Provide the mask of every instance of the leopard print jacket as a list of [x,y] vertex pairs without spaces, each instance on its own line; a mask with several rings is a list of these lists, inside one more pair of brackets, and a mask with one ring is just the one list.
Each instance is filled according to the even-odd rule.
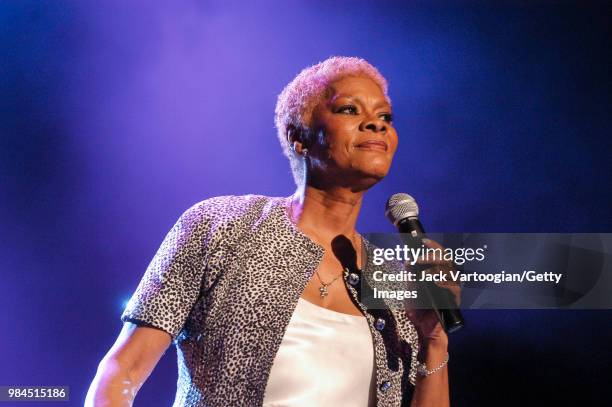
[[[158,328],[170,334],[177,349],[179,372],[174,406],[261,406],[272,364],[298,300],[322,258],[324,250],[296,228],[285,212],[290,199],[249,195],[219,197],[203,200],[185,211],[167,235],[151,262],[121,317],[122,321]],[[387,307],[368,308],[359,300],[361,287],[368,281],[373,270],[367,264],[364,269],[344,274],[345,285],[369,323],[374,345],[378,406],[409,406],[415,384],[418,347],[417,335],[414,327],[403,313]],[[374,246],[363,238],[366,257],[371,254]]]

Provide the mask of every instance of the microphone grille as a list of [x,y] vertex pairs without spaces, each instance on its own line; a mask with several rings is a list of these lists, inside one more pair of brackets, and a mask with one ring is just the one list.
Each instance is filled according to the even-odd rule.
[[392,195],[387,202],[385,213],[386,217],[395,225],[402,220],[411,217],[418,217],[419,211],[417,203],[413,197],[405,193],[397,193]]

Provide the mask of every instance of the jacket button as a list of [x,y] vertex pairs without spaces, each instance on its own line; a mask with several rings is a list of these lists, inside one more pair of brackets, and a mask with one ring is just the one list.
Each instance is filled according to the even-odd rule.
[[384,319],[380,318],[378,318],[375,322],[375,327],[378,331],[382,331],[384,329],[386,322]]
[[388,381],[383,381],[380,386],[380,390],[384,392],[385,392],[391,387],[391,383]]
[[350,273],[348,276],[348,283],[354,286],[358,284],[359,282],[359,275],[355,273]]

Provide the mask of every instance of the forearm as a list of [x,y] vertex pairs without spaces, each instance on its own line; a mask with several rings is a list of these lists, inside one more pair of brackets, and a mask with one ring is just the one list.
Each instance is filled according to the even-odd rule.
[[[450,406],[448,374],[448,367],[447,365],[438,371],[428,376],[417,376],[416,385],[411,404],[411,407],[446,407]],[[432,369],[442,364],[446,358],[447,352],[446,346],[435,349],[429,348],[425,359],[425,363],[428,369]]]
[[85,407],[131,407],[135,396],[141,385],[137,383],[130,377],[129,370],[122,367],[119,362],[113,359],[103,360],[99,367],[95,377],[90,386],[85,402]]

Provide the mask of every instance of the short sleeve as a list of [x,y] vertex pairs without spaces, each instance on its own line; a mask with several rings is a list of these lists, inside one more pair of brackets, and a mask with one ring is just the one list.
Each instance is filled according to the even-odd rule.
[[204,255],[204,242],[203,238],[207,227],[202,202],[193,206],[184,212],[165,237],[161,245],[146,270],[136,290],[127,305],[121,317],[121,321],[158,328],[170,334],[173,340],[177,338],[193,306],[198,298],[205,268]]

